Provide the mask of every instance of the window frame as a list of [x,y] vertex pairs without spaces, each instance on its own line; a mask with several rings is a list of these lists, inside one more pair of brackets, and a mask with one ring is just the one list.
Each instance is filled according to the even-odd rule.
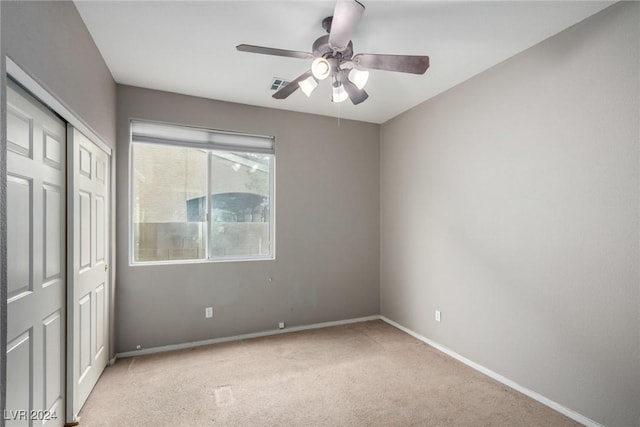
[[[129,266],[180,265],[211,263],[220,263],[254,261],[271,261],[276,259],[276,178],[276,165],[275,136],[267,137],[273,139],[273,153],[268,153],[271,157],[269,164],[269,219],[270,253],[265,256],[248,255],[244,256],[235,255],[220,257],[211,257],[209,237],[211,224],[210,192],[211,180],[211,152],[218,152],[234,153],[233,149],[194,147],[177,141],[173,143],[133,142],[133,123],[135,122],[179,127],[239,136],[246,136],[253,137],[254,135],[237,132],[198,127],[186,125],[142,119],[129,119],[128,184],[128,232]],[[201,149],[207,152],[206,167],[206,191],[205,198],[206,210],[205,233],[203,237],[205,241],[206,258],[198,259],[139,261],[135,261],[134,220],[134,144],[162,145],[196,149]],[[259,154],[266,154],[259,150],[254,151],[248,150],[235,150]]]

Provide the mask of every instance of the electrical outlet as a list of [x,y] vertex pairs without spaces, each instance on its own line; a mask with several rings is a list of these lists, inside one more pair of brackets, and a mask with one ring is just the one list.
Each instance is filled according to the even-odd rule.
[[279,322],[278,326],[280,330],[281,329],[284,329],[285,327],[285,322]]
[[205,310],[205,318],[212,318],[213,316],[213,308],[211,307],[206,307]]
[[440,310],[436,310],[435,313],[435,319],[437,322],[441,322],[441,314]]

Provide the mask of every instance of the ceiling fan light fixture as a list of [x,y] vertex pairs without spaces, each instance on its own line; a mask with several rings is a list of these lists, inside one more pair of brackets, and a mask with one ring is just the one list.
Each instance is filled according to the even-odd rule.
[[361,70],[354,68],[348,73],[348,78],[351,82],[355,84],[358,89],[362,90],[365,86],[368,80],[369,76],[369,71]]
[[322,20],[322,27],[328,34],[320,37],[313,42],[311,52],[307,52],[242,44],[236,46],[237,51],[284,57],[312,60],[311,68],[287,84],[281,87],[271,96],[275,99],[284,100],[300,88],[308,98],[321,81],[330,77],[332,82],[332,102],[342,102],[348,99],[356,106],[370,97],[364,89],[368,81],[370,69],[423,75],[429,67],[429,56],[385,54],[354,54],[353,44],[351,39],[365,9],[362,0],[336,0],[333,15]]
[[309,76],[309,77],[299,82],[298,84],[300,88],[304,93],[307,97],[310,97],[312,93],[316,88],[318,85],[318,83],[314,76]]
[[341,83],[337,85],[332,87],[332,102],[337,103],[343,102],[344,101],[348,98],[348,94]]
[[316,79],[321,80],[326,79],[330,75],[331,71],[331,65],[327,59],[321,57],[315,59],[312,64],[311,70],[313,75]]

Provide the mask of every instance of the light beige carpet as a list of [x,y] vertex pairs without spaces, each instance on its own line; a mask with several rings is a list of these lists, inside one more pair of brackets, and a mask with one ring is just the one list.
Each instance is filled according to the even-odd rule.
[[106,369],[80,414],[80,426],[406,426],[576,426],[575,422],[529,398],[477,372],[382,321],[371,322],[286,334],[119,360],[115,365]]

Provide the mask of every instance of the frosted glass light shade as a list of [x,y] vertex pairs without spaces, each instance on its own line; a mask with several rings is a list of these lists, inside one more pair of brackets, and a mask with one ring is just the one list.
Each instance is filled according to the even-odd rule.
[[369,77],[369,71],[359,70],[353,68],[348,75],[348,79],[355,84],[358,89],[362,90],[365,86],[367,82]]
[[300,88],[305,94],[309,98],[311,94],[315,89],[318,85],[317,81],[313,76],[309,76],[308,78],[301,81],[298,84]]
[[337,86],[333,86],[333,90],[332,101],[337,103],[345,101],[348,97],[348,95],[343,86],[341,84]]
[[317,80],[322,80],[326,78],[330,75],[331,70],[331,66],[328,60],[324,58],[317,58],[313,61],[311,69],[313,75]]

